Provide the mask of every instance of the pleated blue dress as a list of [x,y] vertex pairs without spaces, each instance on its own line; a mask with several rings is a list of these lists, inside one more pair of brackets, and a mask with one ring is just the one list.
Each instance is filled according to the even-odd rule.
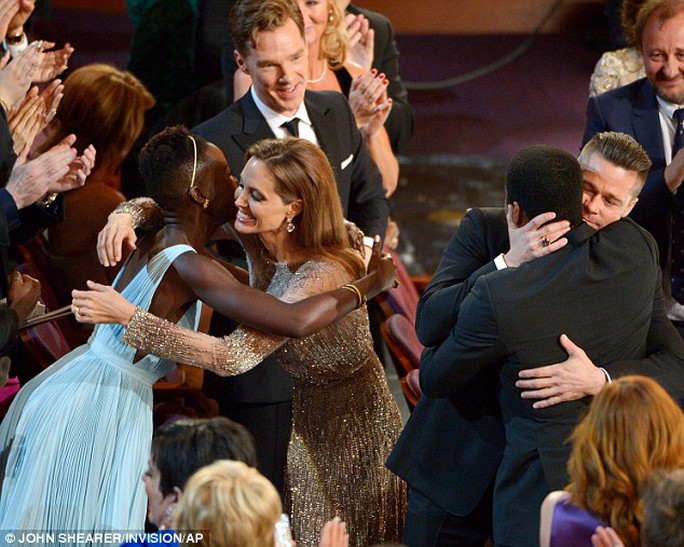
[[[67,354],[29,382],[21,389],[0,427],[0,467],[6,456],[0,500],[0,530],[63,531],[143,531],[147,500],[141,477],[149,458],[152,433],[152,384],[171,370],[174,363],[149,355],[133,364],[135,349],[122,342],[123,327],[119,325],[98,325],[87,343]],[[195,250],[186,245],[175,245],[154,256],[121,293],[135,305],[148,310],[154,293],[170,265],[180,254]],[[193,329],[197,328],[201,305],[195,302],[178,323]]]

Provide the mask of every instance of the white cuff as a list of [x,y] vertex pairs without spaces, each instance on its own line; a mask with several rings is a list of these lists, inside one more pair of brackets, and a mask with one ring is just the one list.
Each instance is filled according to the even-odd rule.
[[7,44],[4,39],[2,43],[5,50],[10,52],[11,58],[14,58],[28,47],[28,41],[26,32],[24,32],[22,40],[20,43],[11,45]]
[[374,244],[374,238],[369,236],[364,236],[363,238],[363,242],[364,246],[368,247],[372,249]]
[[508,266],[505,261],[504,257],[504,253],[499,254],[496,258],[495,256],[494,262],[497,269],[498,270],[500,270],[508,268]]
[[609,373],[605,368],[601,367],[599,367],[600,369],[604,374],[606,378],[606,383],[610,384],[611,382],[612,384],[612,379]]

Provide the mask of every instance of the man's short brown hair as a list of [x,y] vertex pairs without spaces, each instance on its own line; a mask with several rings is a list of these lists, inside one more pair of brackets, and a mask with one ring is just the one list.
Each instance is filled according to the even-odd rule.
[[651,166],[651,161],[642,146],[632,137],[624,133],[609,131],[596,133],[582,149],[578,158],[580,165],[584,166],[589,156],[593,153],[597,153],[614,165],[629,171],[637,172],[638,177],[638,183],[632,191],[634,197],[638,196],[645,182]]
[[657,12],[659,21],[661,25],[666,21],[673,18],[684,11],[684,0],[647,0],[640,8],[633,28],[634,44],[640,51],[642,49],[643,33],[648,20]]
[[255,48],[258,32],[269,31],[281,27],[290,19],[294,20],[303,38],[304,34],[304,24],[301,12],[295,0],[239,0],[234,6],[231,12],[230,23],[231,35],[235,48],[243,58],[247,57],[250,49]]

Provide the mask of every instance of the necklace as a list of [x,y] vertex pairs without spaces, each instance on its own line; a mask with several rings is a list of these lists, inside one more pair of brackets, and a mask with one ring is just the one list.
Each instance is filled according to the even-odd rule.
[[324,69],[320,77],[316,79],[311,80],[307,79],[307,83],[312,84],[320,83],[325,77],[326,76],[328,71],[328,68],[327,61],[324,66]]

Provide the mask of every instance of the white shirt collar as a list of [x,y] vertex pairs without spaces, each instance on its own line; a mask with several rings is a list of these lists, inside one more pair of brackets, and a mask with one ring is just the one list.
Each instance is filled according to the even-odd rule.
[[273,110],[260,100],[255,91],[253,84],[250,88],[251,95],[259,111],[263,115],[269,126],[275,135],[278,136],[280,131],[282,131],[281,126],[283,123],[291,120],[296,117],[302,122],[310,126],[312,125],[303,100],[294,116],[289,117],[278,113]]
[[669,102],[663,99],[659,96],[656,96],[657,101],[659,106],[659,109],[666,115],[668,119],[672,120],[673,115],[675,111],[683,107],[684,106]]

